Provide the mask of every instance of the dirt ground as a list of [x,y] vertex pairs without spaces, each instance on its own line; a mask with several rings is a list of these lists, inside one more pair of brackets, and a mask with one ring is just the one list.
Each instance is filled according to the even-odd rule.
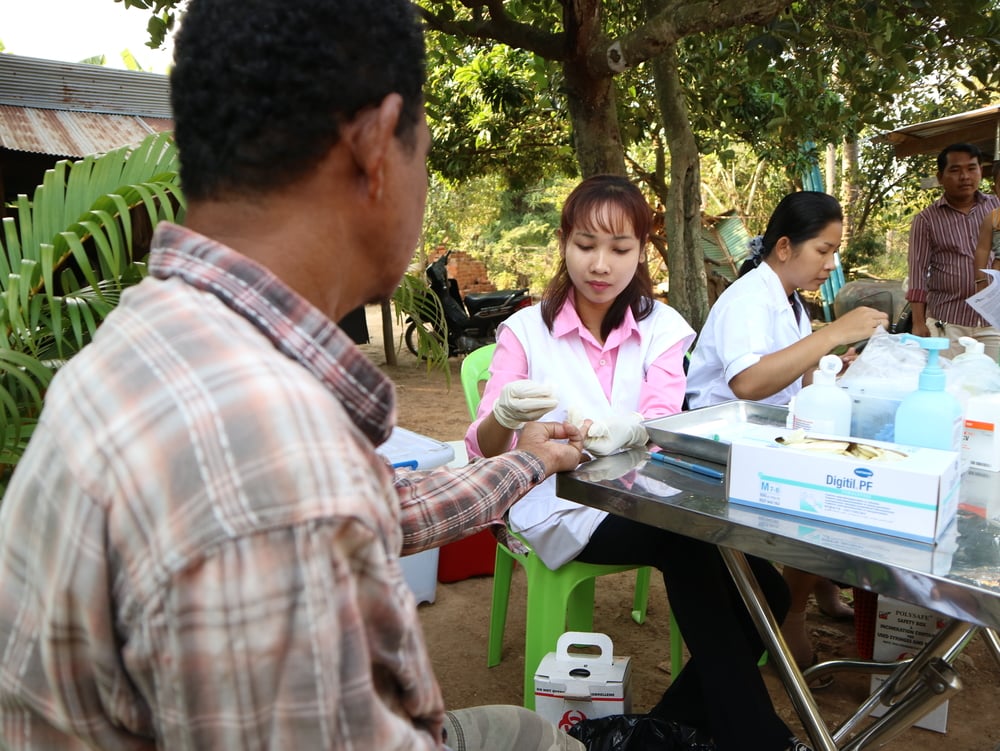
[[[431,656],[448,707],[459,707],[494,703],[521,704],[525,590],[523,571],[516,565],[501,663],[492,669],[485,666],[492,577],[477,577],[437,586],[435,603],[418,606]],[[594,629],[608,634],[613,639],[616,654],[632,656],[633,712],[646,712],[658,699],[669,682],[667,607],[662,581],[653,576],[646,623],[638,625],[630,619],[634,574],[621,574],[597,579]],[[955,663],[965,688],[950,700],[946,735],[918,728],[907,730],[886,748],[945,751],[994,751],[1000,743],[1000,667],[980,636],[976,638]],[[459,379],[460,358],[452,358],[450,385],[443,372],[430,372],[404,349],[397,349],[398,365],[387,367],[382,338],[380,309],[373,306],[368,308],[368,328],[372,340],[361,349],[393,379],[398,393],[398,425],[443,441],[461,440],[469,421]],[[832,728],[868,696],[868,676],[840,673],[830,687],[814,692],[815,700]],[[857,656],[853,623],[831,620],[812,608],[807,620],[820,660]],[[773,669],[762,668],[781,717],[805,738],[791,705]]]

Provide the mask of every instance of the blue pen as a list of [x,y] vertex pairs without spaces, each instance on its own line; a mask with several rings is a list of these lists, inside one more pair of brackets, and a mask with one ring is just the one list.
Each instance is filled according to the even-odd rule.
[[721,471],[702,465],[685,461],[659,452],[649,452],[650,458],[658,462],[674,467],[684,469],[716,479],[723,479],[725,475]]

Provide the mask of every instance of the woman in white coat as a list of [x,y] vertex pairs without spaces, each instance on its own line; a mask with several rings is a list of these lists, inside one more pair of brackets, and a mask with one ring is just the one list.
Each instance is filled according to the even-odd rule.
[[[654,299],[645,255],[653,215],[641,192],[623,177],[604,175],[586,179],[572,192],[563,208],[559,239],[560,264],[539,305],[518,312],[501,326],[488,381],[477,417],[465,436],[470,456],[493,456],[510,448],[525,420],[569,420],[585,425],[591,419],[584,445],[593,454],[606,454],[648,441],[641,420],[679,412],[685,391],[684,357],[695,333],[677,312]],[[552,485],[535,488],[510,509],[508,521],[551,569],[573,559],[594,563],[649,565],[662,571],[671,608],[692,656],[651,713],[701,730],[713,739],[719,751],[779,751],[805,749],[775,712],[756,662],[764,647],[715,546],[557,498]],[[778,618],[787,610],[788,591],[776,569],[764,560],[750,561]]]
[[[714,302],[690,361],[687,391],[690,409],[741,399],[785,405],[809,382],[820,358],[838,347],[869,338],[881,326],[888,326],[888,314],[863,306],[814,331],[797,289],[818,290],[835,267],[835,254],[841,243],[843,220],[842,208],[835,198],[823,192],[802,191],[785,196],[772,213],[764,234],[751,240],[751,254],[741,269],[739,278]],[[805,627],[805,611],[810,594],[815,594],[821,610],[835,617],[850,617],[853,612],[839,600],[839,587],[826,579],[786,566],[783,573],[791,591],[791,605],[781,630],[800,667],[807,667],[817,660]],[[850,348],[844,356],[846,364],[854,355]]]

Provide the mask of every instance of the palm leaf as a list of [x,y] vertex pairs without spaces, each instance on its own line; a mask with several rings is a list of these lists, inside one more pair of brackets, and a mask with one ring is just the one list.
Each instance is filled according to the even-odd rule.
[[[102,322],[118,303],[122,290],[138,282],[145,274],[146,239],[160,220],[179,221],[186,205],[179,187],[178,160],[171,133],[153,134],[136,147],[120,149],[75,161],[59,161],[46,175],[30,199],[22,194],[11,204],[0,237],[0,322],[5,338],[0,344],[0,467],[7,471],[19,458],[41,412],[45,389],[57,369],[92,338]],[[143,226],[149,231],[136,233],[135,228]]]
[[447,337],[442,337],[435,332],[442,331],[447,333],[447,324],[441,302],[421,277],[409,273],[404,275],[392,298],[396,314],[397,323],[403,331],[403,319],[410,316],[416,324],[418,357],[425,359],[429,370],[433,368],[443,370],[450,385],[450,369],[448,363],[449,355]]

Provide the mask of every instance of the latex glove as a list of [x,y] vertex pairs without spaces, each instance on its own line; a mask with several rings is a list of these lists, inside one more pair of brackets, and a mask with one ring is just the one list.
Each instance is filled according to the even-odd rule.
[[584,448],[593,455],[602,456],[614,453],[624,448],[644,446],[649,440],[647,432],[642,422],[643,418],[638,412],[624,415],[594,420],[591,425],[584,441]]
[[493,414],[499,425],[512,430],[520,430],[526,422],[537,420],[555,408],[559,402],[550,386],[526,379],[511,382],[505,385],[493,408]]

